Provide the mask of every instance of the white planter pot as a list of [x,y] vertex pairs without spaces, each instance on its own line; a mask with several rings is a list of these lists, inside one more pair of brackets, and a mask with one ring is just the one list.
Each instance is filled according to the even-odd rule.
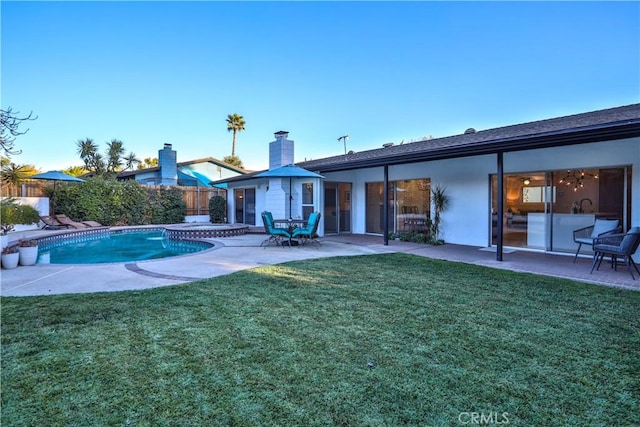
[[9,254],[2,254],[1,256],[2,268],[8,269],[12,269],[17,267],[18,266],[19,258],[19,253],[13,253]]
[[28,266],[35,265],[37,260],[38,252],[38,247],[36,246],[34,247],[19,247],[19,264],[23,266]]

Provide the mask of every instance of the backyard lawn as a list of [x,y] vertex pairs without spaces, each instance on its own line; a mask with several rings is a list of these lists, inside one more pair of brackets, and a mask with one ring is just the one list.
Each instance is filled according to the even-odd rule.
[[2,342],[2,426],[100,426],[301,425],[391,426],[408,425],[472,425],[474,420],[496,425],[637,425],[640,414],[640,293],[401,254],[329,258],[270,266],[178,286],[141,291],[1,299]]

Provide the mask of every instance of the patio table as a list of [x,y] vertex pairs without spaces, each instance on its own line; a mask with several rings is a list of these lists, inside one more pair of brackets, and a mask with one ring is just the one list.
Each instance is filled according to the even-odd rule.
[[288,218],[290,219],[274,219],[274,226],[278,227],[278,224],[282,224],[286,226],[281,226],[278,228],[283,228],[287,230],[289,234],[289,238],[288,242],[290,247],[292,246],[296,246],[300,243],[296,240],[293,240],[291,236],[295,228],[304,226],[306,221],[302,219],[294,219]]

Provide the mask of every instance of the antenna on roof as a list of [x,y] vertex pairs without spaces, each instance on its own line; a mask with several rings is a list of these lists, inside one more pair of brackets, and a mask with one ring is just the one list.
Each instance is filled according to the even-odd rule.
[[344,146],[345,156],[347,155],[346,142],[348,139],[349,141],[349,135],[345,135],[340,137],[336,140],[341,141],[342,139]]

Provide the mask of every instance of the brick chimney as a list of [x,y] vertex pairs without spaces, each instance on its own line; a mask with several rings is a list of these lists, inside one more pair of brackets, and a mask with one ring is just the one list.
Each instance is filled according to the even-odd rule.
[[172,144],[165,143],[163,149],[158,151],[158,164],[160,168],[160,185],[164,185],[173,186],[177,185],[177,155],[176,151],[172,150]]
[[294,141],[287,139],[289,132],[287,131],[279,131],[274,134],[276,140],[271,142],[269,145],[269,170],[274,169],[286,165],[294,163]]

